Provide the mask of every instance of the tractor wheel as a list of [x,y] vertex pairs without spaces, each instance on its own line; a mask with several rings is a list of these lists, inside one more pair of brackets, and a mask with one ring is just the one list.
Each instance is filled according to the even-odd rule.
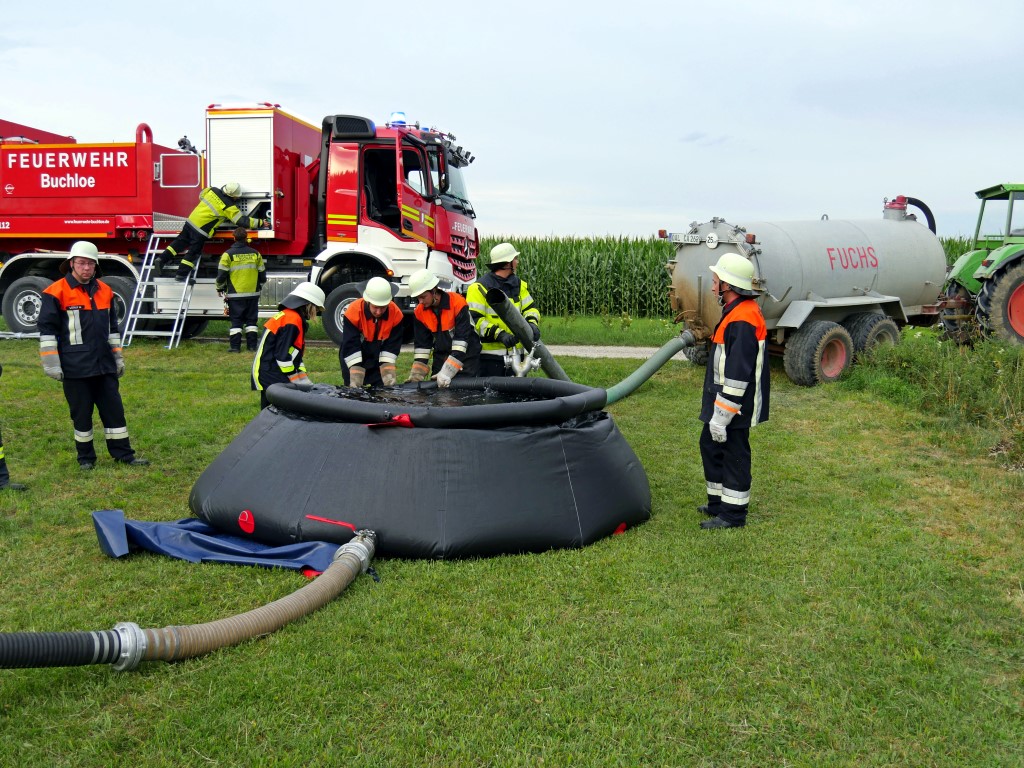
[[24,276],[12,282],[8,289],[4,292],[2,309],[3,317],[11,331],[19,333],[33,333],[38,331],[37,323],[42,303],[42,292],[54,281],[38,276]]
[[895,322],[887,316],[879,313],[858,313],[845,319],[842,324],[848,331],[852,339],[855,353],[858,355],[878,344],[894,344],[899,343],[901,336],[899,328]]
[[809,386],[836,381],[847,369],[852,361],[854,346],[850,333],[842,326],[835,322],[818,320],[810,322],[794,332],[786,344],[784,356],[784,367],[789,378],[798,385]]
[[944,336],[960,345],[971,344],[978,336],[979,330],[974,308],[974,298],[966,288],[959,284],[951,282],[945,289],[943,296],[948,299],[962,299],[968,302],[968,308],[950,308],[941,310],[940,319]]
[[1024,263],[1019,263],[996,275],[986,283],[985,290],[988,290],[988,331],[992,337],[1018,345],[1024,345]]

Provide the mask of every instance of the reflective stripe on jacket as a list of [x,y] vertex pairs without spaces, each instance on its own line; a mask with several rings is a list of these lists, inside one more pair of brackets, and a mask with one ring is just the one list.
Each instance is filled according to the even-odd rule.
[[367,369],[376,367],[382,363],[395,364],[401,349],[402,337],[401,326],[403,315],[396,303],[390,302],[384,315],[380,318],[375,318],[370,314],[369,305],[364,299],[358,299],[348,306],[344,313],[344,327],[340,355],[342,360],[348,368],[359,366]]
[[259,296],[265,280],[265,266],[263,258],[259,252],[245,244],[236,242],[226,250],[220,259],[216,281],[216,289],[226,293],[229,298],[241,298]]
[[[414,359],[427,363],[433,349],[432,375],[438,373],[448,357],[453,356],[462,363],[466,374],[475,375],[477,367],[472,363],[478,359],[481,349],[480,341],[473,327],[466,298],[457,293],[443,291],[438,304],[428,309],[417,304],[414,313]],[[471,369],[467,369],[467,362],[471,364]]]
[[[501,289],[522,314],[527,321],[539,325],[541,316],[529,292],[526,282],[514,274],[504,279],[490,273],[484,275],[475,283],[471,285],[467,293],[467,300],[474,327],[482,343],[482,353],[505,355],[505,347],[495,339],[501,331],[511,332],[510,328],[505,324],[486,300],[486,295],[489,290],[496,288]],[[523,346],[517,342],[518,348]]]
[[265,323],[264,332],[255,355],[251,377],[251,385],[253,390],[263,390],[275,383],[285,383],[306,378],[306,370],[303,362],[304,336],[309,324],[296,310],[285,308]]
[[199,194],[199,203],[188,216],[188,223],[201,232],[208,238],[222,223],[230,221],[233,225],[249,228],[255,228],[254,221],[242,213],[235,203],[234,199],[225,194],[221,189],[214,187],[207,187]]
[[43,290],[38,326],[40,337],[40,353],[43,358],[58,355],[65,379],[82,378],[116,373],[114,351],[121,351],[121,343],[116,314],[112,307],[114,293],[106,283],[96,278],[85,284],[80,283],[69,273]]
[[722,318],[714,330],[705,378],[700,420],[708,424],[714,412],[715,399],[721,396],[729,404],[739,405],[739,410],[730,423],[730,428],[747,428],[768,420],[769,411],[770,378],[767,348],[767,330],[761,310],[755,299],[741,297],[724,308]]

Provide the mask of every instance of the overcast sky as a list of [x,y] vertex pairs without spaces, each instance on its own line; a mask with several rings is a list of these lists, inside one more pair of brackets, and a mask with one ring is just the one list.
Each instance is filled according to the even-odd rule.
[[317,124],[328,113],[361,114],[383,123],[393,109],[452,133],[477,157],[467,176],[482,235],[648,235],[718,216],[730,221],[878,218],[884,198],[904,194],[922,199],[935,213],[940,235],[973,232],[977,190],[1001,182],[1023,182],[1024,1],[734,0],[729,3],[646,0],[490,3],[484,2],[245,2],[232,5],[194,2],[143,3],[114,0],[88,5],[59,1],[6,4],[0,29],[0,118],[93,142],[132,141],[139,121],[151,125],[157,143],[172,146],[185,133],[202,149],[204,108],[210,103],[273,101]]

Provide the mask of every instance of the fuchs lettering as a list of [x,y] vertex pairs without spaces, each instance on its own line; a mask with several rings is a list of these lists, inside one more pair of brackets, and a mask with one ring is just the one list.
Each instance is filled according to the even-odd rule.
[[845,270],[878,268],[879,262],[873,246],[864,247],[858,246],[844,248],[840,247],[830,247],[826,249],[831,269],[835,272],[837,268]]

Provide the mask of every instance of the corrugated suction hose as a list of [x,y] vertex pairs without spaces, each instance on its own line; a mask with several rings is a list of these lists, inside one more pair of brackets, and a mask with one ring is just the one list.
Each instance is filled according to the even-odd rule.
[[143,629],[131,622],[119,622],[112,630],[83,632],[0,633],[0,668],[75,666],[109,663],[118,671],[134,670],[141,661],[174,661],[195,657],[273,632],[294,620],[310,614],[335,598],[361,573],[366,572],[374,555],[376,534],[372,531],[360,530],[353,539],[339,548],[330,566],[314,580],[290,595],[243,614],[203,624],[166,627],[162,629]]

